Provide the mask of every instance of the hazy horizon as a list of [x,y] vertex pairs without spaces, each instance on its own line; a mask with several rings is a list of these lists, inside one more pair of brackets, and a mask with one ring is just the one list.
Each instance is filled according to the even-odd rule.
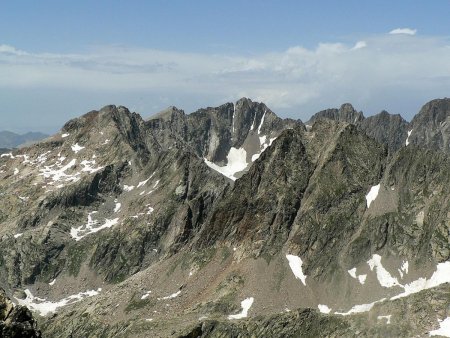
[[251,1],[231,1],[212,5],[205,0],[193,3],[160,1],[136,1],[125,3],[113,1],[64,3],[48,1],[23,5],[16,3],[0,4],[0,10],[8,15],[0,24],[2,35],[0,43],[0,114],[2,121],[0,129],[21,133],[33,130],[53,134],[68,120],[109,104],[122,105],[147,117],[173,104],[189,113],[201,108],[235,101],[242,97],[265,103],[280,116],[305,120],[318,111],[339,106],[347,101],[368,117],[384,110],[411,119],[425,102],[450,95],[450,24],[446,17],[450,10],[450,1],[439,0],[431,3],[412,3],[405,1],[368,3],[363,6],[356,2],[321,1],[316,3],[261,1],[257,6]]

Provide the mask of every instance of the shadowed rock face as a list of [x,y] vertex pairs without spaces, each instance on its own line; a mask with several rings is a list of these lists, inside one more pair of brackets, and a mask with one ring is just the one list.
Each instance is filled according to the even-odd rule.
[[[188,115],[173,106],[147,120],[123,107],[107,106],[65,123],[61,132],[33,146],[14,151],[0,157],[0,285],[10,294],[25,293],[20,300],[38,314],[53,306],[58,315],[43,317],[41,326],[47,336],[161,337],[282,336],[382,336],[393,337],[427,333],[447,316],[448,283],[397,300],[393,299],[417,279],[430,280],[439,263],[444,270],[450,258],[449,154],[444,151],[446,103],[431,101],[411,124],[385,112],[365,119],[347,103],[339,109],[318,113],[307,128],[300,122],[280,119],[264,104],[242,99],[237,102],[201,109]],[[252,304],[239,321],[243,301],[252,298]],[[357,305],[363,305],[364,313],[342,316]],[[238,169],[231,176],[227,166],[236,165]],[[425,305],[424,299],[432,299],[434,303]],[[392,316],[392,323],[386,324],[387,316]]]
[[450,149],[450,99],[446,98],[444,99],[437,99],[429,102],[422,107],[419,113],[415,116],[411,122],[410,129],[412,131],[409,139],[411,144],[417,145],[435,150],[440,150],[449,153]]
[[399,115],[392,115],[385,111],[382,111],[381,113],[364,119],[357,125],[365,134],[381,143],[386,145],[391,152],[396,151],[405,145],[409,125],[410,124]]
[[345,103],[338,109],[332,108],[334,109],[327,109],[314,114],[306,124],[311,125],[316,121],[323,118],[330,119],[335,121],[356,124],[364,120],[364,116],[362,112],[357,112],[350,103]]
[[6,338],[19,338],[23,337],[30,338],[37,338],[41,337],[41,334],[31,313],[25,306],[15,306],[6,296],[4,290],[0,288],[0,336]]
[[283,130],[303,125],[303,123],[289,119],[284,120],[275,115],[265,104],[254,102],[244,97],[235,103],[228,103],[218,107],[208,107],[187,115],[173,106],[149,119],[146,123],[157,136],[160,143],[167,147],[176,141],[182,142],[197,155],[221,166],[227,165],[231,148],[245,150],[243,171],[247,171],[253,161],[253,156],[262,152],[269,144],[271,139],[275,139]]

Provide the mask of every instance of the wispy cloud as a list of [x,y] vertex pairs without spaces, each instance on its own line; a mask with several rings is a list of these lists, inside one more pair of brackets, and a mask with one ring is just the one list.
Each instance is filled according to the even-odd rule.
[[416,35],[417,31],[416,29],[406,28],[397,28],[390,31],[389,34],[401,34],[412,35]]
[[[442,96],[450,92],[450,48],[446,39],[429,37],[414,36],[415,30],[401,28],[386,34],[366,37],[362,40],[351,43],[322,43],[313,48],[294,46],[285,50],[251,56],[235,54],[217,55],[110,46],[98,47],[87,52],[75,54],[33,53],[6,45],[0,45],[0,88],[19,91],[24,88],[39,88],[86,91],[155,93],[156,98],[151,107],[141,107],[148,109],[174,103],[178,97],[187,98],[183,108],[198,107],[198,102],[219,103],[245,96],[265,102],[276,111],[289,111],[297,113],[296,117],[308,118],[298,112],[312,112],[316,110],[350,101],[362,109],[379,109],[402,106],[395,103],[421,100],[423,104],[427,98]],[[407,39],[399,33],[412,35]]]

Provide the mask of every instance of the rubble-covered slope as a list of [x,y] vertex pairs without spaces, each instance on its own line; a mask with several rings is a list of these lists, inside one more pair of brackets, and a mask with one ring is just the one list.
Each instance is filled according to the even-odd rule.
[[[0,283],[17,303],[27,306],[38,314],[43,332],[48,337],[74,336],[91,337],[154,337],[287,336],[400,336],[421,335],[447,324],[450,275],[450,212],[449,208],[450,162],[446,152],[406,141],[387,134],[372,135],[361,129],[366,120],[347,105],[340,110],[354,120],[333,121],[340,111],[332,112],[332,118],[317,118],[307,129],[299,122],[280,119],[264,105],[242,99],[236,103],[203,109],[188,115],[173,107],[145,121],[123,107],[108,106],[68,122],[59,133],[34,146],[3,154],[0,160]],[[366,125],[394,125],[405,126],[401,119],[383,114]],[[245,152],[239,171],[228,171],[228,165]],[[433,299],[425,305],[423,299]]]

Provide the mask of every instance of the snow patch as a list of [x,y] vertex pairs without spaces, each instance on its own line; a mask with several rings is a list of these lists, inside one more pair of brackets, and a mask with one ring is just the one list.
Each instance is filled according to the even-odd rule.
[[252,123],[252,124],[250,128],[251,131],[254,130],[255,123],[256,117],[256,112]]
[[92,217],[93,214],[97,213],[97,211],[93,211],[88,214],[88,223],[77,228],[72,227],[70,233],[72,237],[73,238],[77,241],[81,240],[84,237],[88,235],[99,231],[106,228],[109,228],[118,223],[119,218],[111,219],[113,220],[107,219],[105,219],[103,224],[97,227],[94,226],[100,223],[96,220],[93,220]]
[[147,291],[144,295],[141,296],[141,300],[143,300],[147,298],[148,298],[151,293],[151,291]]
[[369,208],[372,202],[376,199],[380,188],[380,184],[379,184],[375,186],[372,186],[369,192],[366,196],[367,206],[367,208]]
[[331,312],[331,308],[330,308],[326,305],[320,304],[319,303],[318,308],[321,313],[327,314]]
[[22,234],[24,233],[18,233],[13,236],[13,237],[17,239],[18,238],[24,235]]
[[373,271],[375,267],[377,278],[381,286],[389,288],[396,286],[404,287],[398,282],[397,278],[392,277],[390,273],[384,268],[381,262],[381,256],[377,254],[374,254],[371,259],[367,262],[372,272]]
[[120,210],[121,206],[121,203],[117,202],[116,202],[114,210],[114,213],[116,213]]
[[267,144],[266,142],[267,136],[263,135],[265,136],[259,137],[260,143],[260,152],[253,155],[252,156],[252,162],[256,161],[260,156],[273,142],[276,138],[276,137],[269,139],[269,143]]
[[228,319],[239,319],[246,318],[248,313],[248,311],[252,305],[254,301],[254,297],[250,297],[245,299],[241,302],[242,311],[239,314],[231,315],[228,316]]
[[386,320],[386,324],[391,324],[391,316],[393,315],[379,315],[381,316],[377,316],[377,320],[381,320],[385,319]]
[[439,322],[440,328],[429,332],[429,335],[432,336],[439,336],[450,337],[450,317],[447,317],[447,318],[441,321],[440,319]]
[[63,138],[65,138],[69,136],[71,134],[65,133],[60,136]]
[[367,276],[366,274],[362,275],[357,275],[356,272],[356,267],[352,268],[353,269],[348,270],[348,272],[352,278],[357,279],[361,283],[359,284],[364,284]]
[[399,274],[402,279],[403,279],[404,274],[408,274],[408,269],[409,265],[408,261],[403,261],[401,266],[400,269],[398,269]]
[[359,284],[364,284],[367,277],[367,275],[365,274],[361,275],[359,275],[358,278],[359,282],[361,283]]
[[15,168],[13,174],[14,176],[18,174],[19,173],[19,169],[17,168]]
[[77,143],[71,146],[72,152],[73,150],[76,154],[77,153],[83,149],[85,149],[85,147],[81,146]]
[[235,103],[233,103],[233,109],[232,124],[232,133],[234,133],[235,129],[235,111],[236,113],[235,108]]
[[431,279],[420,278],[408,284],[405,284],[404,287],[405,291],[398,295],[391,298],[393,300],[404,297],[419,292],[423,290],[432,288],[440,285],[446,283],[450,283],[450,261],[439,263],[437,266],[436,270],[430,278]]
[[149,179],[142,181],[138,183],[137,188],[139,188],[144,185],[148,182],[150,178]]
[[246,155],[247,157],[246,150],[242,148],[237,148],[231,147],[231,148],[227,156],[227,164],[222,167],[204,158],[205,163],[211,168],[234,181],[234,180],[238,179],[234,175],[239,172],[243,171],[247,168]]
[[287,260],[288,258],[290,268],[297,279],[300,279],[305,286],[306,286],[306,278],[307,276],[303,273],[302,269],[302,265],[303,263],[300,257],[293,255],[286,255]]
[[48,301],[45,299],[33,296],[29,289],[25,289],[24,291],[26,295],[26,299],[19,299],[15,297],[20,306],[21,305],[26,306],[33,311],[38,312],[41,316],[45,316],[50,313],[55,313],[58,308],[75,303],[87,297],[97,296],[101,291],[101,287],[97,290],[90,290],[85,292],[81,292],[77,294],[69,296],[59,301],[55,302]]
[[54,279],[50,282],[48,284],[51,286],[53,286],[55,283],[56,282],[56,278]]
[[356,273],[356,267],[355,267],[352,269],[348,270],[348,272],[352,278],[356,279],[357,278]]
[[413,130],[412,128],[411,130],[407,132],[407,138],[405,142],[405,146],[408,146],[409,144],[409,138]]
[[135,187],[133,186],[124,185],[123,190],[127,192],[128,192],[132,191]]
[[79,164],[83,165],[83,169],[80,171],[85,172],[94,173],[104,168],[105,167],[93,167],[96,163],[96,161],[94,160],[90,161],[88,160],[84,160]]
[[[54,182],[62,181],[63,182],[74,182],[79,180],[79,173],[71,175],[64,173],[69,169],[76,165],[76,159],[72,159],[67,165],[62,166],[62,161],[66,158],[62,158],[63,160],[49,166],[45,166],[44,168],[39,170],[41,175],[46,179],[50,179]],[[54,165],[60,168],[58,169],[53,169]]]
[[258,134],[260,134],[261,130],[262,127],[264,122],[266,111],[265,111],[262,117],[260,124],[258,128]]
[[181,290],[180,290],[175,293],[171,294],[171,295],[159,298],[156,299],[161,300],[166,300],[175,298],[181,294]]
[[353,306],[349,311],[344,313],[340,312],[335,312],[335,314],[346,316],[354,313],[360,313],[370,311],[375,304],[379,302],[381,302],[385,300],[385,298],[382,299],[368,304],[361,304]]

